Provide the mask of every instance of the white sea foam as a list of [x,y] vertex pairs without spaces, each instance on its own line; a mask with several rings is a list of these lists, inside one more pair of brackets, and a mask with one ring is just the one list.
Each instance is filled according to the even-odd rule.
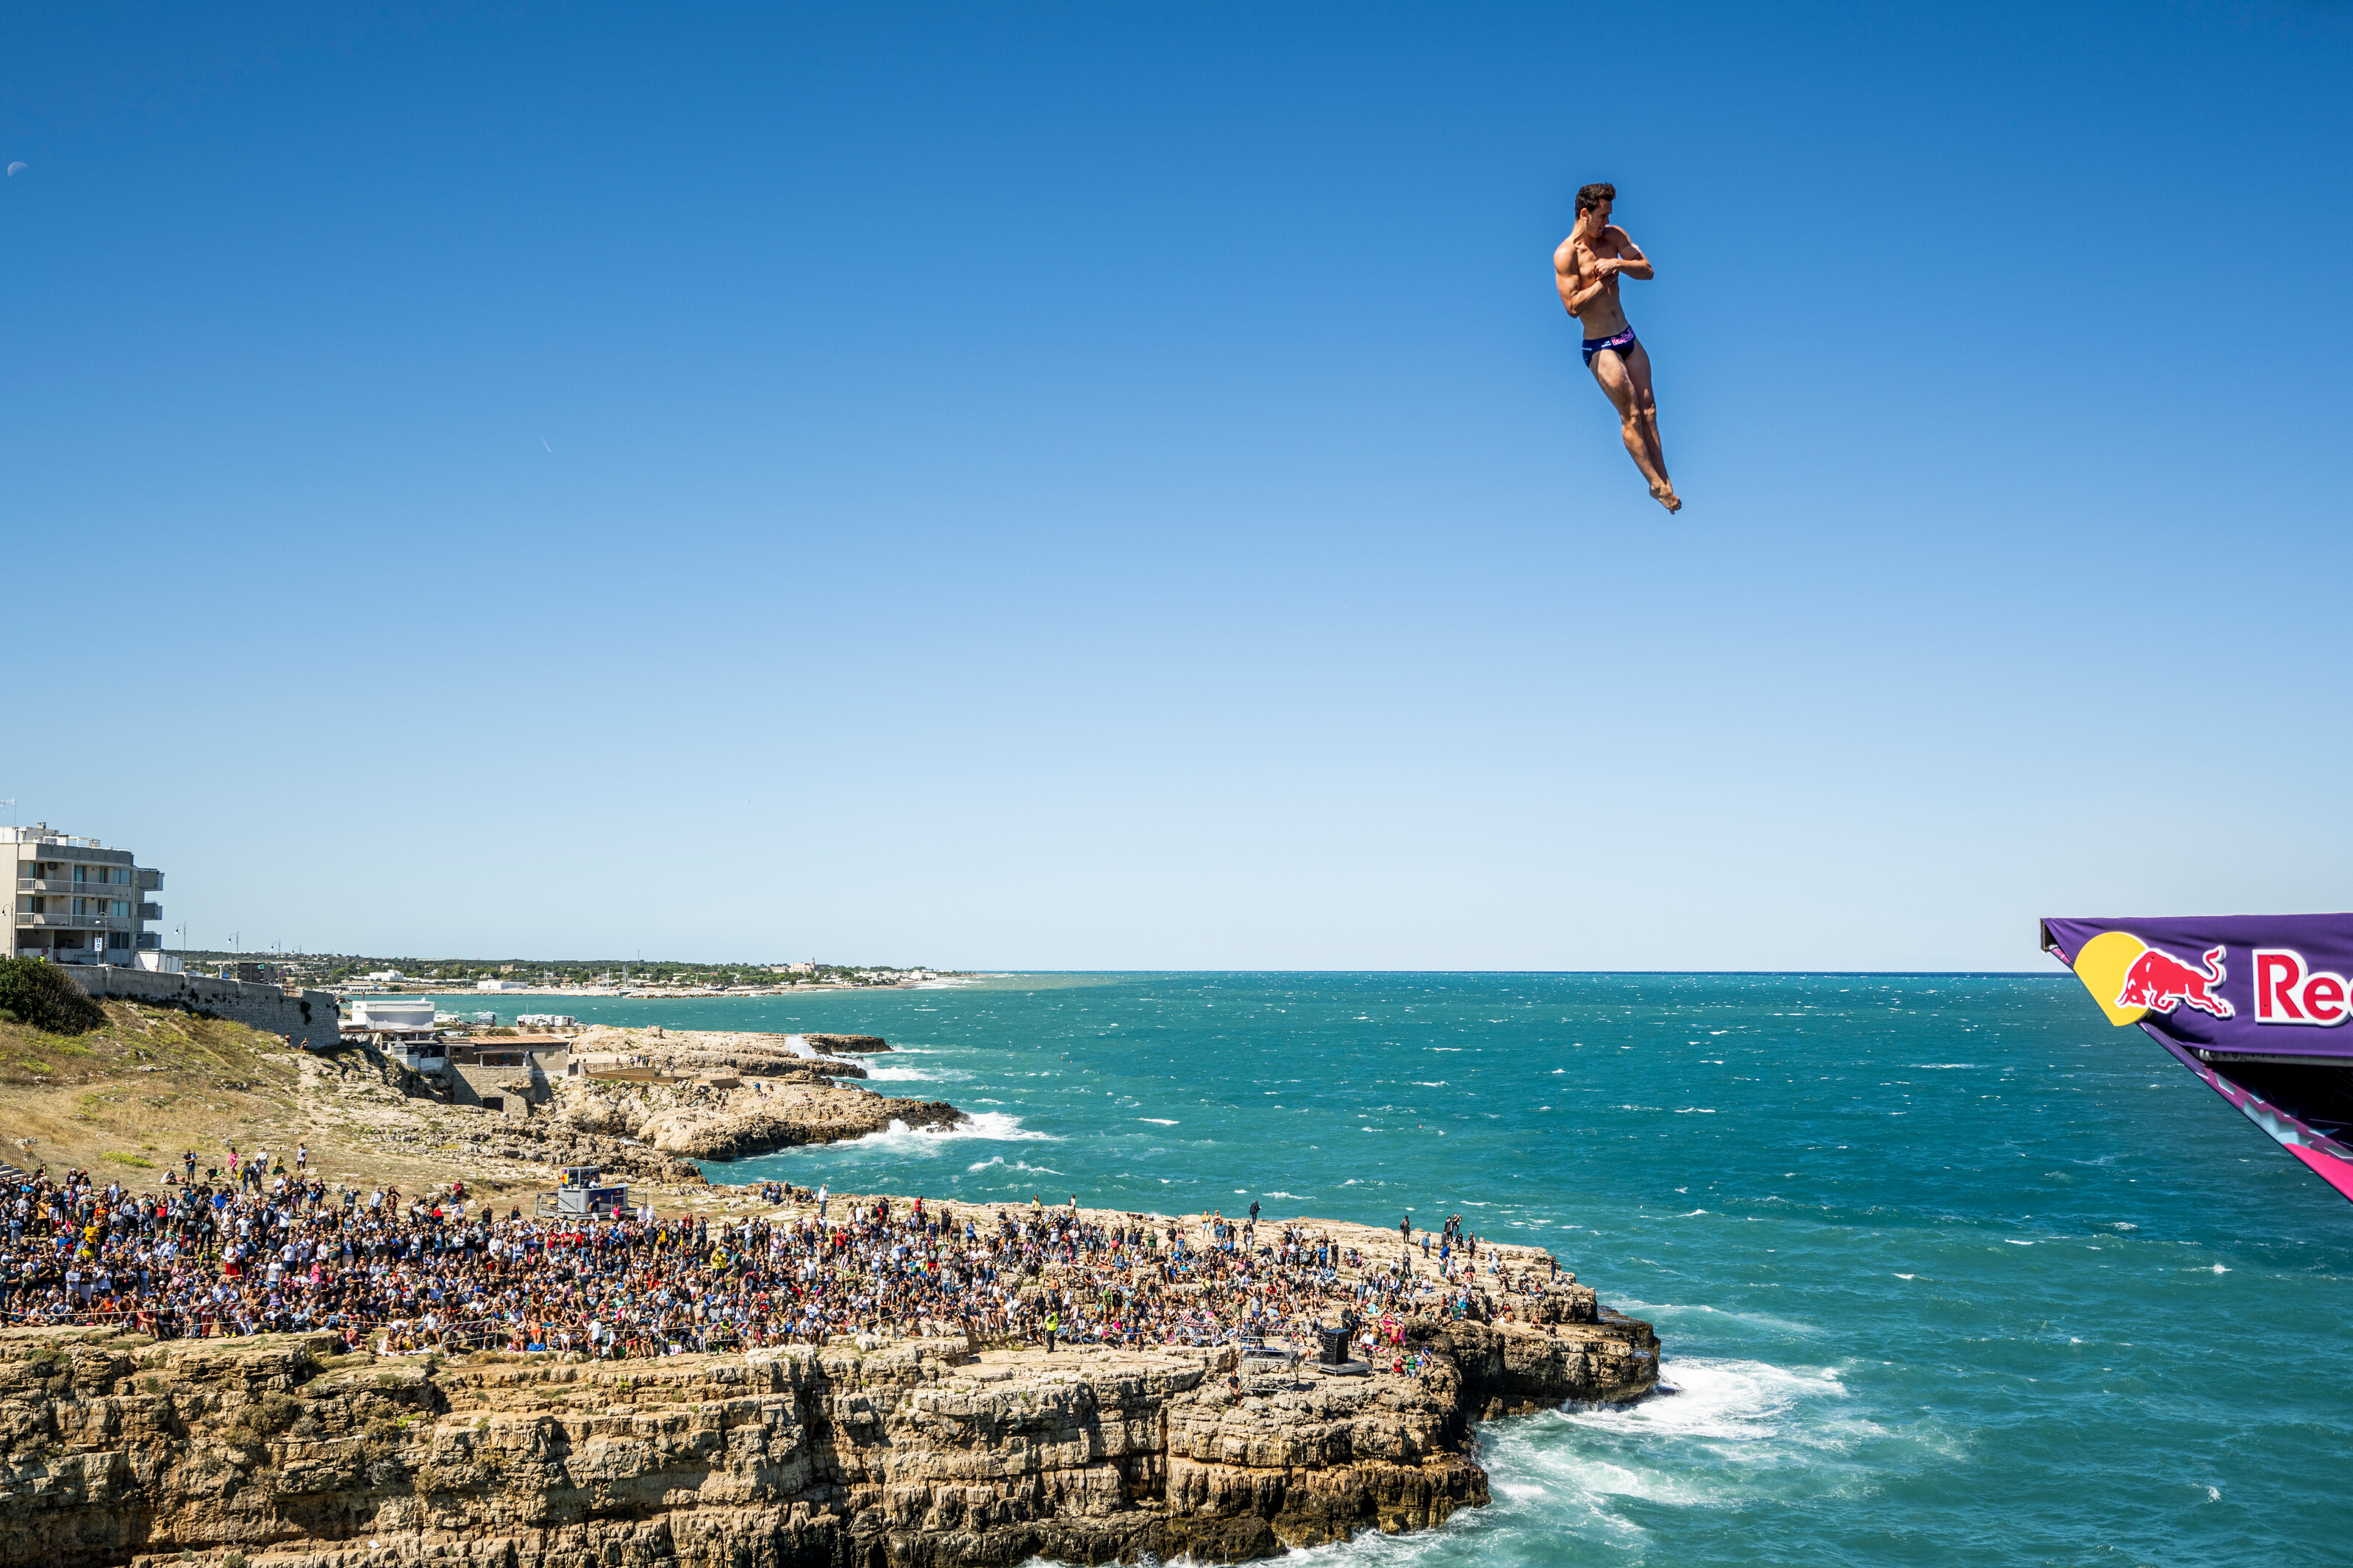
[[866,1081],[928,1081],[936,1079],[940,1075],[914,1067],[894,1067],[869,1068],[866,1074]]
[[1000,1155],[969,1164],[967,1173],[975,1173],[995,1167],[1001,1167],[1010,1170],[1034,1173],[1060,1174],[1065,1173],[1054,1168],[1032,1165],[1018,1158],[1008,1163],[1004,1156]]
[[1136,1118],[1140,1121],[1164,1126],[1172,1126],[1180,1124],[1177,1121],[1170,1119],[1154,1118]]
[[1820,1423],[1788,1419],[1801,1402],[1847,1398],[1847,1390],[1830,1369],[1799,1370],[1757,1361],[1695,1357],[1676,1359],[1665,1369],[1658,1394],[1630,1405],[1577,1407],[1557,1412],[1556,1418],[1588,1431],[1650,1437],[1702,1438],[1721,1441],[1760,1441],[1786,1436],[1819,1441]]
[[871,1149],[892,1153],[935,1155],[948,1143],[968,1140],[1026,1142],[1030,1141],[1060,1141],[1056,1135],[1022,1128],[1019,1117],[1001,1112],[979,1112],[952,1126],[912,1129],[903,1121],[894,1119],[886,1130],[868,1134],[843,1145],[854,1149]]
[[1879,1429],[1841,1413],[1847,1392],[1833,1374],[1750,1361],[1694,1358],[1674,1362],[1660,1394],[1628,1406],[1581,1407],[1521,1420],[1487,1423],[1480,1432],[1496,1502],[1489,1509],[1462,1510],[1438,1531],[1387,1538],[1369,1531],[1348,1542],[1294,1553],[1296,1560],[1325,1559],[1334,1568],[1408,1568],[1466,1561],[1465,1533],[1491,1538],[1466,1553],[1475,1563],[1548,1560],[1564,1527],[1601,1531],[1631,1543],[1657,1521],[1657,1509],[1737,1509],[1755,1500],[1766,1479],[1788,1464],[1810,1464]]

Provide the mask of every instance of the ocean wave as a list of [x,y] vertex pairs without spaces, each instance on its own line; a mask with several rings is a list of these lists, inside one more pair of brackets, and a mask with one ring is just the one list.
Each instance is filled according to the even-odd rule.
[[913,1067],[894,1067],[869,1068],[866,1073],[866,1081],[934,1081],[957,1075],[934,1072]]
[[1137,1121],[1163,1126],[1172,1126],[1179,1124],[1177,1121],[1167,1119],[1145,1117],[1136,1119]]
[[[785,1047],[794,1056],[801,1059],[839,1066],[868,1067],[868,1058],[858,1056],[832,1055],[818,1051],[808,1044],[805,1035],[792,1032],[784,1037]],[[879,1076],[870,1071],[870,1076]]]
[[1788,1437],[1813,1446],[1835,1446],[1834,1428],[1811,1419],[1791,1419],[1802,1403],[1847,1398],[1847,1390],[1830,1369],[1800,1370],[1752,1360],[1697,1358],[1676,1359],[1663,1376],[1657,1394],[1630,1405],[1571,1407],[1556,1413],[1556,1419],[1588,1432],[1647,1437],[1752,1442]]
[[995,1167],[1032,1173],[1064,1174],[1061,1171],[1053,1168],[1032,1165],[1017,1158],[1009,1163],[1004,1156],[1000,1155],[973,1163],[967,1167],[967,1173],[975,1173]]
[[894,1118],[888,1128],[849,1142],[842,1147],[906,1154],[935,1155],[947,1143],[970,1140],[1025,1142],[1029,1141],[1060,1141],[1057,1135],[1021,1127],[1021,1118],[1003,1112],[979,1112],[953,1126],[912,1129],[903,1121]]

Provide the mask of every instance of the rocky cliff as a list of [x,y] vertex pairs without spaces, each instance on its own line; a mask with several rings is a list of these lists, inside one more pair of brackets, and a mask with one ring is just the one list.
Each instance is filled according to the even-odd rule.
[[1469,1426],[1475,1418],[1575,1400],[1630,1400],[1655,1385],[1658,1343],[1646,1323],[1591,1321],[1589,1290],[1549,1295],[1540,1323],[1411,1321],[1408,1337],[1430,1353],[1423,1373],[1330,1378],[1303,1369],[1245,1373],[1233,1349],[972,1352],[963,1339],[923,1339],[609,1363],[486,1354],[466,1363],[336,1354],[330,1337],[154,1342],[86,1329],[0,1331],[0,1568],[172,1568],[194,1553],[229,1568],[401,1568],[427,1563],[562,1568],[692,1563],[701,1568],[946,1568],[947,1564],[1134,1561],[1145,1553],[1234,1562],[1376,1531],[1424,1528],[1488,1497]]

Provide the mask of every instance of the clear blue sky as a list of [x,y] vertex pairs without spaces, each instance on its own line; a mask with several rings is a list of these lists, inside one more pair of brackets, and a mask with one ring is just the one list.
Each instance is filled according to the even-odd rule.
[[[16,634],[0,798],[159,864],[193,942],[399,952],[852,958],[1016,967],[2034,967],[2033,916],[2353,906],[2346,711],[2353,14],[2342,4],[1953,7],[939,6],[785,16],[774,6],[53,7],[16,16],[1,65],[0,339],[0,509]],[[1648,501],[1553,293],[1548,256],[1596,178],[1659,270],[1625,295],[1653,358],[1681,518]]]

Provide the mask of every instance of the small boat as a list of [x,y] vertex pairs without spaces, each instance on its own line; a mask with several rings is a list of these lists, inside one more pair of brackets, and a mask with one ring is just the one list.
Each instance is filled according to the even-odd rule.
[[2353,1009],[2353,913],[2304,916],[2117,919],[2047,918],[2041,922],[2041,946],[2074,972],[2113,1025],[2136,1025],[2341,1195],[2353,1201],[2353,1028],[2344,1028]]

